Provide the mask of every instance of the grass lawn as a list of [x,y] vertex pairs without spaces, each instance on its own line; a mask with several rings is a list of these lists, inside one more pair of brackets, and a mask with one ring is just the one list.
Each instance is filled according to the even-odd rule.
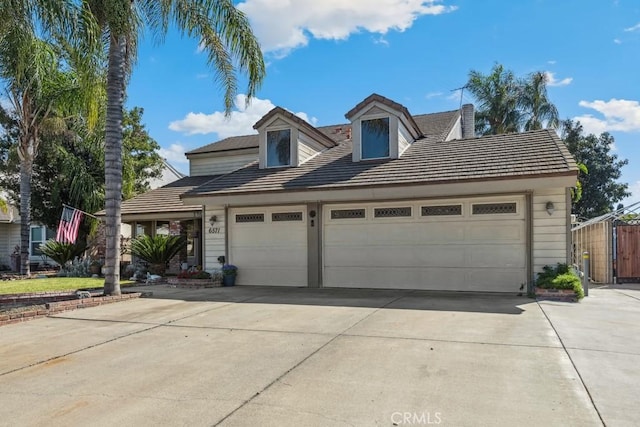
[[[0,281],[0,294],[9,294],[54,291],[63,291],[93,288],[100,288],[104,286],[104,278],[78,278],[56,277],[42,279],[31,279],[7,281]],[[120,282],[122,287],[132,286],[136,283],[128,280],[124,280]]]

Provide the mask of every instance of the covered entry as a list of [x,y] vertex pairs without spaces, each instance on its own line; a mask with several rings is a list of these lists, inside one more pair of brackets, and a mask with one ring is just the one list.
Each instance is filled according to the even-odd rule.
[[306,206],[280,206],[282,207],[233,208],[229,210],[229,262],[237,265],[241,268],[236,283],[240,285],[298,286],[307,286],[308,281],[307,264],[307,219]]
[[323,287],[384,288],[510,292],[517,292],[526,279],[527,255],[524,195],[505,197],[348,204],[327,204],[323,210]]

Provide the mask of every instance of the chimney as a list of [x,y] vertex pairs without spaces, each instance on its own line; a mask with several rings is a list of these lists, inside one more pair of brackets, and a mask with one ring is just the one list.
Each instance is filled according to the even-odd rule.
[[475,138],[475,115],[474,108],[473,104],[464,104],[462,107],[462,138]]

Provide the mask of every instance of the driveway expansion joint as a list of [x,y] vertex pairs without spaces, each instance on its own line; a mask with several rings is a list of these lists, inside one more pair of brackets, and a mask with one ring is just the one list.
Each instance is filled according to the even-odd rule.
[[557,330],[548,315],[544,309],[543,305],[538,301],[536,301],[538,305],[561,344],[564,351],[572,365],[573,368],[581,382],[583,387],[587,394],[591,403],[603,426],[607,426],[602,415],[595,402],[592,394],[579,371],[570,353],[564,343]]
[[373,315],[383,309],[412,293],[414,293],[411,290],[410,292],[397,297],[370,312],[350,326],[338,333],[325,343],[309,354],[293,366],[287,370],[248,399],[216,423],[215,426],[219,425],[225,421],[241,409],[253,401],[258,396],[265,392],[275,384],[280,382],[287,375],[299,367],[308,360],[344,334],[349,330],[353,328]]

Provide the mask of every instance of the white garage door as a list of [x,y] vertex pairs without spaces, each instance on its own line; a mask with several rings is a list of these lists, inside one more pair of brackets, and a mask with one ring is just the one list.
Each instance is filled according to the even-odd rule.
[[323,286],[330,287],[385,288],[515,292],[526,280],[525,197],[510,197],[408,202],[324,205],[323,252]]
[[307,286],[307,247],[306,206],[288,206],[273,208],[238,208],[230,209],[229,218],[229,262],[238,266],[239,273],[235,282],[239,285],[300,286]]

